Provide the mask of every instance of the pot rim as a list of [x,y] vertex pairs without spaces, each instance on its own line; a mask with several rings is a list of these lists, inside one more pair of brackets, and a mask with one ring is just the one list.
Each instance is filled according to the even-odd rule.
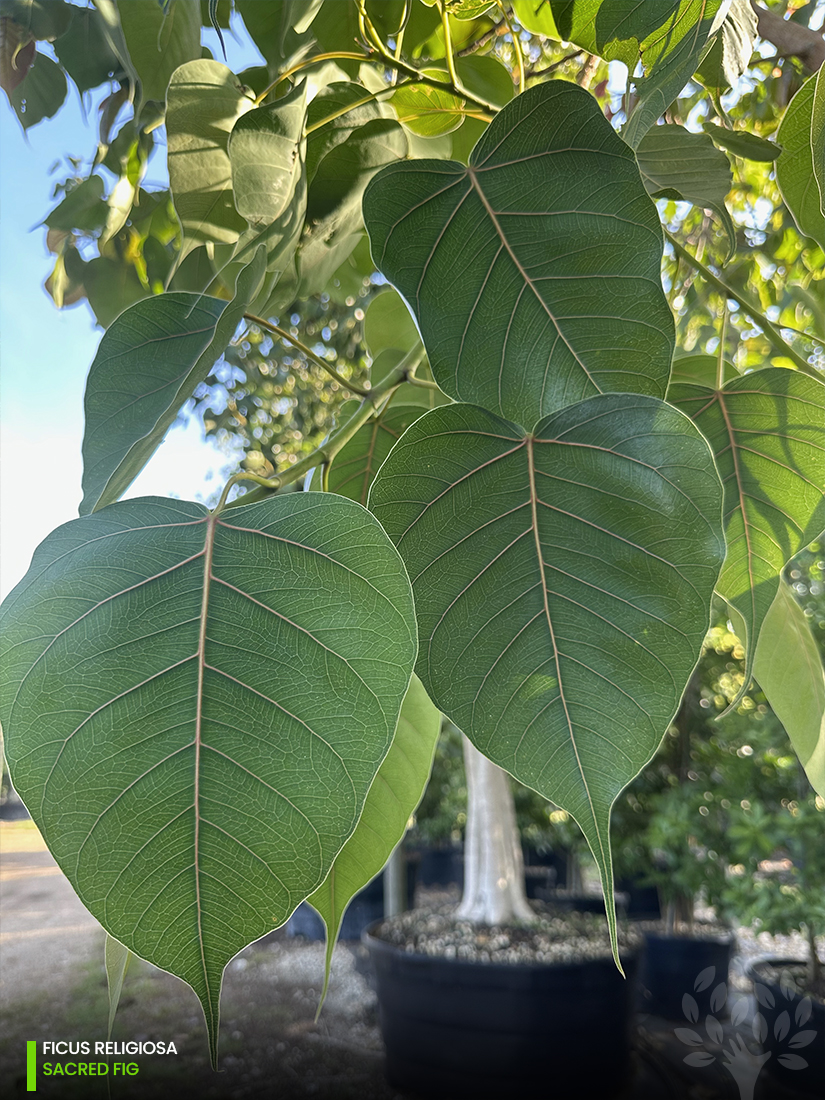
[[[421,964],[443,964],[455,968],[476,969],[482,967],[491,972],[499,971],[510,973],[524,973],[538,969],[555,970],[579,968],[587,965],[609,963],[615,968],[615,963],[611,954],[574,961],[519,963],[497,963],[446,957],[441,955],[430,955],[415,951],[409,952],[398,945],[387,942],[374,934],[375,930],[389,918],[384,917],[373,922],[364,929],[361,935],[361,943],[371,951],[381,951],[387,954],[394,954],[406,960]],[[620,960],[629,967],[636,963],[640,953],[640,948],[620,951]]]
[[736,935],[733,927],[723,931],[706,934],[682,934],[674,932],[661,932],[649,930],[644,930],[642,934],[645,941],[652,939],[663,941],[671,941],[720,944],[722,946],[734,946],[736,942]]

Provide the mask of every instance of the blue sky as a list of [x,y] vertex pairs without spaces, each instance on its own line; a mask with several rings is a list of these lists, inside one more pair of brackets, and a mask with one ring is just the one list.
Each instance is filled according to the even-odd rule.
[[[25,137],[4,95],[0,94],[0,294],[0,598],[4,597],[25,573],[37,544],[55,527],[77,516],[82,472],[83,395],[85,379],[102,334],[85,302],[59,312],[42,286],[54,263],[46,248],[42,219],[54,204],[52,192],[55,182],[69,173],[62,169],[50,177],[49,168],[66,154],[90,158],[96,146],[97,103],[105,92],[96,89],[86,119],[77,91],[70,83],[69,94],[58,115],[31,128]],[[190,499],[211,495],[227,458],[203,440],[199,425],[192,419],[187,428],[173,427],[159,451],[126,495],[173,495]],[[225,35],[230,66],[237,70],[258,62],[257,52],[248,40],[237,43]],[[148,181],[159,186],[166,176],[162,149],[150,163]],[[222,57],[215,42],[207,41],[218,59]]]

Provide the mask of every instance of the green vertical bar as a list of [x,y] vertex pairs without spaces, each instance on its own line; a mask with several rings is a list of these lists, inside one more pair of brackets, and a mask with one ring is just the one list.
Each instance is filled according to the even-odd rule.
[[36,1091],[37,1053],[37,1041],[27,1041],[27,1091],[32,1092]]

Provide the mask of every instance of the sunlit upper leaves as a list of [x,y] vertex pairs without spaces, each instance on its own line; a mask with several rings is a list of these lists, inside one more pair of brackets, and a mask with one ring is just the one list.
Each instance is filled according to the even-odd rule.
[[671,386],[667,399],[692,417],[711,444],[725,488],[725,529],[728,552],[717,590],[740,612],[746,623],[747,660],[744,692],[752,671],[756,641],[778,589],[781,570],[790,557],[812,541],[825,526],[825,385],[806,375],[782,368],[767,368],[727,382],[722,390],[686,385]]
[[143,99],[165,100],[170,78],[177,68],[185,63],[197,61],[201,56],[200,32],[201,25],[199,0],[172,0],[168,5],[161,5],[155,0],[129,0],[118,5],[118,12],[130,59],[139,78]]
[[369,512],[340,496],[305,493],[291,495],[210,515],[202,505],[151,498],[122,502],[60,527],[38,548],[29,572],[3,605],[0,715],[16,786],[58,862],[85,904],[115,939],[138,955],[188,981],[202,1002],[215,1061],[222,971],[233,954],[286,920],[297,904],[320,885],[359,818],[370,786],[391,742],[417,650],[410,585],[395,549]]
[[546,412],[600,391],[623,390],[663,396],[673,349],[673,322],[660,284],[661,231],[655,208],[645,191],[632,155],[602,115],[593,97],[573,84],[558,81],[528,89],[499,114],[475,148],[468,168],[455,162],[415,161],[385,169],[367,188],[363,209],[376,263],[406,298],[417,318],[435,378],[443,390],[455,399],[473,401],[529,427]]
[[197,383],[205,379],[232,336],[264,273],[263,249],[238,278],[235,297],[230,303],[210,297],[179,292],[148,298],[122,313],[103,336],[87,381],[85,402],[86,422],[83,449],[84,461],[82,515],[118,499],[152,456],[186,400],[191,396]]
[[707,443],[685,416],[655,398],[613,393],[589,399],[541,420],[531,435],[475,406],[452,405],[427,413],[407,431],[377,474],[369,505],[397,546],[407,566],[415,593],[420,643],[417,671],[433,700],[488,757],[576,817],[594,853],[608,898],[612,897],[608,818],[612,801],[655,751],[676,709],[708,624],[711,595],[724,555],[721,521],[722,490]]

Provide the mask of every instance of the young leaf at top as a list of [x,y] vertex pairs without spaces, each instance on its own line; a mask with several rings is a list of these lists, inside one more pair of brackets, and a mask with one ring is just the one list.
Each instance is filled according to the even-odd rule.
[[364,196],[364,215],[376,264],[406,298],[415,314],[438,386],[457,400],[472,401],[530,427],[544,414],[601,391],[629,391],[664,396],[674,344],[674,323],[660,283],[662,236],[656,208],[645,191],[633,155],[605,119],[592,95],[571,83],[558,81],[530,88],[501,111],[475,147],[468,166],[451,161],[411,161],[384,169],[369,185]]
[[[366,506],[369,490],[376,473],[394,445],[406,429],[425,412],[423,405],[401,405],[394,403],[378,416],[360,428],[353,437],[336,455],[329,474],[329,491],[348,497]],[[311,488],[321,490],[321,472],[317,468],[311,481]]]
[[665,197],[690,202],[699,207],[712,209],[721,223],[727,237],[728,251],[727,260],[733,255],[736,245],[736,231],[725,203],[732,181],[730,165],[726,154],[718,150],[708,134],[692,133],[676,123],[654,127],[643,137],[636,151],[637,159],[645,186],[653,198]]
[[[777,131],[777,140],[784,150],[776,162],[776,180],[783,198],[802,234],[811,238],[825,250],[825,209],[818,183],[817,166],[822,171],[822,147],[825,142],[825,117],[817,135],[812,134],[814,105],[818,77],[816,73],[806,81],[790,102]],[[813,136],[818,144],[812,143]]]
[[173,75],[168,88],[166,122],[168,149],[168,168],[173,202],[184,233],[186,252],[194,244],[203,242],[234,243],[248,225],[237,211],[233,199],[230,162],[227,150],[229,134],[239,116],[254,108],[254,101],[243,93],[238,79],[226,66],[210,60],[197,60],[181,66]]
[[795,370],[768,368],[731,380],[721,390],[689,385],[671,385],[667,399],[694,419],[713,449],[725,489],[725,530],[728,552],[717,590],[745,619],[747,656],[743,694],[750,680],[759,632],[777,593],[782,568],[793,555],[813,540],[825,526],[825,385]]
[[103,336],[86,384],[82,515],[119,499],[156,450],[181,408],[224,351],[262,279],[265,265],[264,248],[260,248],[254,260],[240,272],[232,302],[183,292],[171,292],[140,301],[122,313]]
[[723,560],[722,489],[708,444],[688,418],[656,398],[612,393],[591,398],[542,419],[531,434],[475,406],[451,405],[429,412],[408,429],[377,474],[369,505],[400,551],[412,580],[421,643],[417,671],[434,703],[457,724],[487,757],[576,817],[596,858],[607,899],[613,898],[608,823],[612,802],[653,754],[677,708],[707,630],[712,593]]
[[298,493],[211,514],[199,504],[150,498],[121,502],[58,528],[37,549],[30,570],[0,609],[0,714],[15,784],[51,851],[87,908],[122,946],[191,984],[203,1006],[215,1063],[222,969],[242,947],[282,924],[301,901],[319,887],[359,819],[373,779],[390,746],[416,654],[414,611],[408,578],[396,551],[374,518],[356,503],[330,494]]
[[333,953],[345,912],[351,899],[383,869],[392,852],[405,834],[410,818],[422,797],[429,778],[441,724],[441,714],[430,700],[419,679],[414,675],[402,706],[392,744],[369,791],[358,825],[336,858],[324,883],[307,900],[319,914],[326,927],[325,978],[318,1011],[326,996]]
[[[781,579],[776,596],[764,620],[755,652],[753,674],[774,712],[784,728],[813,788],[825,799],[825,674],[819,647],[803,611],[786,582]],[[744,640],[746,633],[743,617],[729,603],[728,608],[737,634]]]

